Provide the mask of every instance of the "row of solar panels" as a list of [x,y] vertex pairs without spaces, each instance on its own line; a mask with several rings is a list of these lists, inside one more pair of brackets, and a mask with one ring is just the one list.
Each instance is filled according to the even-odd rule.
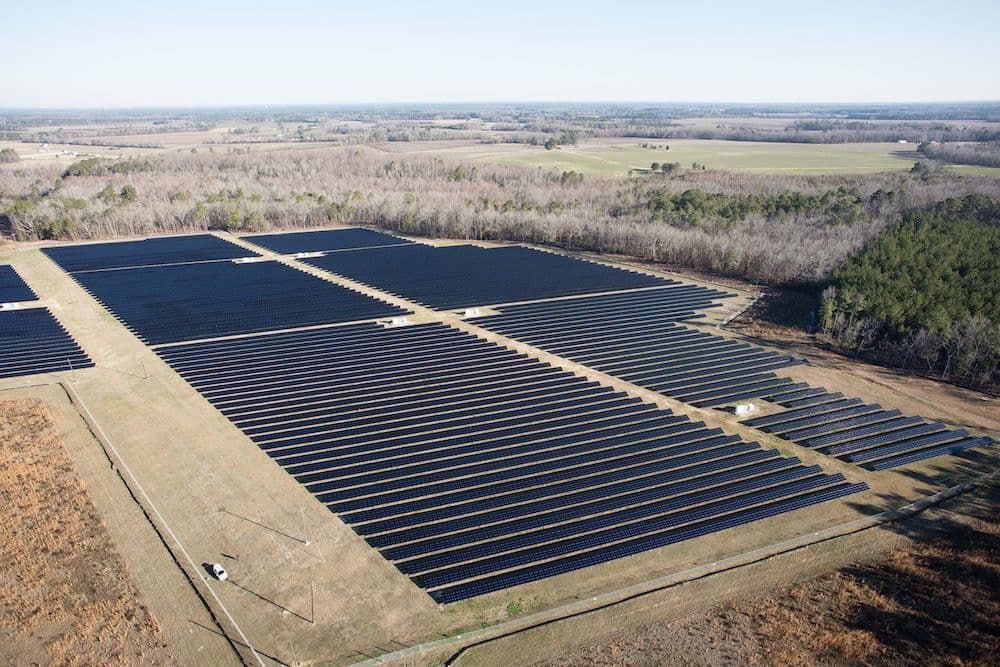
[[[874,405],[863,405],[859,398],[839,403],[823,390],[779,376],[772,371],[805,361],[679,325],[716,304],[712,301],[730,295],[700,287],[685,286],[505,307],[501,314],[476,318],[476,324],[646,388],[701,407],[717,407],[758,397],[797,409],[781,415],[747,420],[747,425],[787,423],[763,429],[876,471],[992,443],[991,439],[970,437],[966,431],[953,430]],[[819,407],[829,403],[830,410]]]
[[258,255],[253,252],[217,237],[207,234],[158,237],[139,240],[52,246],[43,248],[44,253],[66,271],[71,273],[197,262],[229,260]]
[[[448,602],[575,569],[845,495],[864,488],[713,429],[439,324],[391,329],[361,324],[160,348],[158,353],[284,468],[438,600]],[[260,236],[247,239],[277,252],[330,252],[308,263],[433,307],[449,308],[575,296],[597,291],[633,291],[504,307],[502,315],[479,319],[480,324],[628,380],[700,406],[718,406],[755,397],[792,402],[812,396],[809,388],[770,372],[801,361],[680,325],[729,294],[523,248],[429,247],[362,230]],[[136,253],[88,249],[89,255],[61,258],[76,270],[73,277],[149,344],[388,317],[406,312],[276,262],[233,264],[218,245],[238,247],[205,235],[195,264],[174,243],[139,245]],[[795,424],[807,430],[824,426],[823,422]]]
[[74,273],[73,278],[135,334],[150,345],[334,323],[374,319],[401,315],[409,311],[348,289],[274,260],[250,263],[209,262]]
[[[186,263],[228,260],[256,256],[260,254],[209,234],[156,237],[140,240],[53,246],[43,249],[44,253],[69,273]],[[319,251],[336,251],[375,246],[411,243],[405,239],[361,228],[349,228],[305,232],[246,236],[246,240],[280,254]]]
[[506,307],[501,314],[482,317],[473,320],[478,325],[643,387],[701,407],[719,406],[750,398],[773,395],[792,382],[789,378],[776,375],[773,371],[806,362],[745,343],[717,336],[678,324],[698,316],[699,312],[716,306],[715,300],[731,295],[712,289],[691,285]]
[[37,300],[37,296],[34,292],[24,281],[12,266],[8,265],[0,265],[0,303],[13,303]]
[[964,430],[950,429],[941,423],[928,423],[919,417],[905,416],[898,410],[888,410],[877,404],[867,404],[858,398],[844,398],[844,394],[802,384],[786,395],[776,397],[773,401],[789,409],[779,413],[748,419],[744,423],[782,438],[872,470],[883,470],[934,457],[992,444],[992,438],[974,437]]
[[276,253],[285,255],[307,252],[336,252],[393,245],[410,244],[410,241],[394,236],[361,228],[332,230],[318,230],[284,233],[247,235],[242,239]]
[[0,377],[13,377],[52,372],[73,370],[93,366],[93,362],[55,319],[47,308],[29,308],[17,310],[0,311]]
[[448,310],[476,306],[551,298],[581,294],[670,285],[676,282],[646,274],[523,247],[484,248],[468,245],[437,247],[420,244],[408,244],[328,254],[322,257],[306,258],[304,262],[431,308]]
[[865,488],[724,433],[444,325],[432,324],[395,328],[361,324],[160,348],[158,353],[271,457],[438,601],[449,602],[568,571],[859,491]]
[[[244,249],[210,235],[147,239],[142,241],[52,247],[44,251],[140,338],[152,345],[335,323],[370,320],[405,314],[403,310],[276,262],[233,263],[225,260],[248,254]],[[303,260],[438,308],[552,297],[607,290],[668,285],[673,281],[520,247],[492,249],[464,246],[436,248],[365,230],[353,229],[247,237],[254,241],[278,250],[324,247],[350,251]]]

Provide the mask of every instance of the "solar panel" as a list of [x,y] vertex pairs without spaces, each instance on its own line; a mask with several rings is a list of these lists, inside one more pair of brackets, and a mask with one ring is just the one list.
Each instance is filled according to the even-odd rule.
[[830,452],[834,451],[831,446],[840,443],[856,440],[869,435],[886,432],[917,424],[923,421],[918,417],[901,417],[890,419],[872,424],[838,431],[834,433],[809,438],[802,444],[814,448],[831,447]]
[[744,420],[745,424],[758,428],[766,429],[766,428],[808,417],[862,405],[860,398],[838,400],[821,405],[792,409],[770,415]]
[[956,447],[952,449],[941,443],[975,441],[972,447],[993,443],[991,439],[974,439],[964,430],[949,430],[941,424],[927,424],[919,417],[903,416],[899,410],[883,410],[879,404],[865,404],[859,398],[844,398],[842,393],[828,393],[824,390],[799,389],[790,396],[777,396],[777,402],[789,408],[785,411],[746,420],[742,423],[818,450],[847,462],[862,465],[872,470],[881,470],[968,448]]
[[635,534],[624,540],[601,548],[593,548],[560,558],[550,560],[528,569],[517,569],[491,576],[434,588],[430,591],[432,598],[441,603],[447,603],[564,573],[583,567],[591,566],[644,551],[741,525],[837,498],[864,490],[864,484],[842,484],[836,486],[759,506],[720,517],[710,517],[686,526],[664,530],[644,535]]
[[973,448],[991,446],[996,443],[990,438],[982,437],[962,440],[935,447],[907,453],[899,456],[878,461],[867,466],[870,470],[884,470],[939,456],[953,454]]
[[253,252],[209,234],[149,238],[141,240],[52,246],[41,249],[44,253],[66,271],[72,273],[83,271],[103,270],[120,268],[233,259],[258,255]]
[[348,228],[248,235],[241,237],[246,241],[280,254],[292,254],[304,252],[352,250],[363,248],[407,244],[412,243],[405,239],[379,232],[362,228]]
[[500,307],[500,314],[474,318],[478,325],[638,385],[702,407],[712,407],[754,396],[789,393],[790,379],[777,377],[771,371],[799,364],[805,361],[683,326],[677,322],[690,317],[695,311],[716,306],[715,300],[731,295],[714,289],[690,285],[679,286]]
[[343,514],[344,519],[364,535],[391,530],[399,530],[433,521],[494,509],[520,500],[527,501],[552,495],[558,496],[562,491],[579,491],[644,480],[651,474],[670,481],[699,478],[726,470],[736,473],[761,462],[793,466],[799,463],[798,459],[780,457],[772,450],[761,450],[748,445],[705,449],[683,457],[672,456],[655,448],[634,456],[607,458],[598,462],[573,468],[573,475],[567,475],[567,468],[559,468],[528,476],[512,477],[472,489],[461,487],[449,493],[406,501],[404,505],[389,503]]
[[[453,581],[439,573],[467,566],[471,577],[485,580],[508,567],[531,579],[541,564],[522,556],[525,549],[576,539],[598,530],[630,535],[640,521],[697,510],[707,516],[726,513],[733,499],[778,502],[823,488],[844,486],[842,479],[733,436],[441,324],[386,328],[371,323],[157,348],[157,353],[237,424],[272,459],[430,592]],[[475,589],[449,592],[448,599],[459,599]],[[436,558],[433,574],[424,564]]]
[[152,345],[281,329],[379,318],[404,314],[404,310],[313,276],[279,262],[268,261],[255,263],[212,262],[75,273],[72,277],[145,342]]
[[440,587],[470,578],[563,556],[582,550],[597,548],[626,539],[666,530],[778,499],[842,481],[838,474],[791,484],[788,488],[770,489],[748,493],[743,496],[699,507],[673,512],[667,502],[638,508],[630,508],[616,514],[594,517],[575,524],[564,524],[549,531],[520,534],[499,544],[489,543],[469,546],[457,552],[448,552],[396,565],[406,572],[412,574],[417,584],[429,588]]
[[860,452],[850,454],[845,458],[853,463],[865,463],[895,455],[913,452],[943,443],[968,439],[969,433],[963,429],[954,431],[942,431],[894,443],[868,449]]
[[11,303],[31,301],[36,300],[37,296],[23,280],[13,267],[9,265],[0,265],[0,303]]
[[12,377],[63,371],[69,371],[94,366],[93,362],[55,319],[49,310],[44,308],[29,308],[20,310],[0,311],[0,377]]
[[759,427],[766,431],[783,437],[787,437],[809,427],[835,422],[839,422],[845,419],[881,410],[881,406],[877,404],[870,405],[860,404],[809,416],[782,422],[776,425]]
[[708,393],[694,396],[687,396],[682,399],[690,402],[697,407],[715,407],[760,396],[792,381],[786,377],[776,377],[770,374],[763,376],[754,376],[755,381],[744,384],[738,384],[728,388],[716,390]]
[[946,430],[943,424],[930,424],[924,423],[916,417],[918,424],[900,429],[891,430],[853,439],[830,447],[827,451],[828,454],[840,457],[845,454],[911,438],[920,435]]
[[825,393],[826,389],[810,387],[807,383],[797,383],[787,387],[776,393],[764,396],[765,400],[783,405],[790,401],[798,399],[805,398]]
[[821,392],[816,394],[780,403],[790,409],[796,409],[811,406],[817,406],[838,401],[845,396],[840,392],[826,393],[828,392]]
[[436,309],[452,309],[606,291],[670,285],[671,281],[645,274],[522,247],[483,248],[469,245],[437,247],[420,244],[409,244],[339,253],[303,260],[312,265]]
[[870,412],[861,413],[854,417],[845,416],[829,422],[808,428],[788,432],[783,434],[784,438],[797,442],[829,433],[835,433],[847,430],[853,427],[874,424],[887,421],[902,414],[897,410],[878,410]]
[[[609,525],[606,513],[630,509],[634,512],[640,508],[650,513],[671,511],[753,490],[775,486],[821,473],[819,467],[798,467],[754,476],[745,470],[733,476],[728,475],[657,486],[648,485],[630,492],[617,493],[620,489],[591,494],[587,497],[572,497],[558,503],[550,503],[550,507],[531,506],[468,517],[440,526],[435,531],[415,530],[395,536],[395,540],[370,538],[369,542],[383,549],[383,555],[392,560],[411,559],[428,553],[457,548],[469,543],[479,543],[539,529],[551,524],[579,520],[594,515],[601,515],[602,525]],[[434,567],[466,560],[466,553],[457,553],[446,560],[436,557]],[[494,549],[516,546],[506,540],[502,545],[495,544]],[[583,523],[573,526],[573,532],[582,532]],[[425,563],[413,566],[414,571],[427,567]],[[550,539],[557,536],[549,532],[543,536]]]

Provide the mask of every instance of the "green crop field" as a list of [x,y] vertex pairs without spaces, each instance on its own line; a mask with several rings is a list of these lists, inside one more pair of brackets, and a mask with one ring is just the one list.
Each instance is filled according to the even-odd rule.
[[[910,169],[916,159],[915,146],[885,143],[849,144],[809,144],[746,142],[711,140],[651,141],[658,146],[670,146],[669,150],[662,148],[642,148],[640,142],[598,146],[563,147],[553,150],[533,148],[503,156],[502,161],[567,171],[572,170],[591,175],[624,175],[635,169],[648,169],[653,162],[675,162],[689,169],[695,161],[710,169],[750,171],[760,173],[819,174],[849,174]],[[1000,169],[980,168],[961,168],[961,172],[994,175],[1000,175]]]

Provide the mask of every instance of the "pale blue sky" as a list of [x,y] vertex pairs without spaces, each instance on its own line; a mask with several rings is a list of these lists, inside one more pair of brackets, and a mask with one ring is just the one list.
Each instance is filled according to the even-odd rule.
[[735,2],[588,2],[422,2],[259,2],[69,2],[0,0],[0,107],[89,107],[481,101],[543,101],[836,102],[998,100],[1000,93],[1000,1]]

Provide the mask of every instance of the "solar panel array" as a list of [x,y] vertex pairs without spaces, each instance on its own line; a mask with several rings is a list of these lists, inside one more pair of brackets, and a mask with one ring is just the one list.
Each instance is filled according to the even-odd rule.
[[714,300],[731,295],[713,289],[692,285],[681,285],[673,287],[504,307],[501,314],[481,317],[473,320],[478,325],[643,387],[701,407],[715,407],[750,398],[777,394],[793,381],[772,371],[806,362],[805,361],[684,326],[678,323],[697,316],[697,312],[715,306]]
[[775,402],[789,409],[779,413],[748,419],[744,423],[782,438],[872,470],[882,470],[994,443],[989,437],[972,437],[967,431],[951,429],[940,423],[929,423],[919,417],[905,416],[898,410],[885,409],[879,404],[868,404],[857,398],[845,398],[841,392],[828,392],[824,389],[806,387],[775,398]]
[[164,359],[282,467],[439,602],[450,602],[588,566],[857,492],[866,488],[715,429],[438,323],[389,328],[373,324],[360,324],[158,348]]
[[96,270],[242,258],[259,254],[208,234],[200,234],[170,237],[159,237],[133,241],[56,246],[43,248],[43,252],[66,271],[71,273]]
[[309,264],[432,308],[451,309],[609,291],[677,284],[673,281],[636,272],[523,247],[484,248],[467,245],[436,247],[420,244],[409,244],[383,248],[366,249],[305,259]]
[[250,235],[242,237],[244,240],[280,254],[291,254],[306,252],[352,250],[361,248],[408,244],[412,242],[402,238],[362,228],[345,229]]
[[[408,312],[274,261],[231,262],[251,252],[207,234],[121,243],[55,247],[45,251],[143,341],[160,347],[156,352],[282,467],[437,601],[451,602],[608,561],[851,494],[868,488],[658,407],[439,323],[390,328],[369,321]],[[727,293],[525,248],[431,247],[361,228],[250,236],[248,240],[279,253],[325,252],[307,263],[430,307],[447,309],[500,304],[501,314],[476,318],[476,324],[614,376],[701,407],[718,407],[757,396],[782,405],[786,412],[747,420],[748,425],[875,470],[991,442],[775,375],[775,370],[806,362],[685,326]],[[38,309],[0,313],[0,376],[93,365],[48,312]],[[238,334],[260,335],[179,345],[174,343]]]
[[30,308],[21,310],[0,311],[0,377],[10,377],[79,369],[95,365],[55,319],[49,310],[44,308]]
[[37,296],[14,269],[9,265],[0,265],[0,303],[11,303],[37,300]]
[[76,273],[73,278],[144,341],[151,345],[272,330],[379,318],[403,314],[405,310],[313,276],[279,262],[265,261],[251,263],[211,262]]

